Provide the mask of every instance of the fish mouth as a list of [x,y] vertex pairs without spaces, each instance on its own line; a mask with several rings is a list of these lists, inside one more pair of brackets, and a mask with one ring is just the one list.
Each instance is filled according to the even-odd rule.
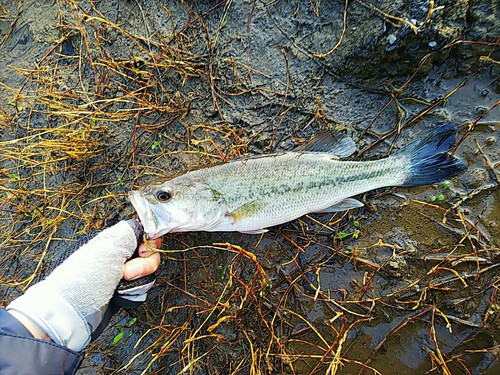
[[157,221],[154,214],[151,209],[149,204],[145,198],[141,195],[140,191],[130,191],[128,195],[129,199],[135,210],[144,229],[144,232],[147,234],[148,238],[152,238],[152,239],[160,237],[161,235],[160,231],[158,230]]

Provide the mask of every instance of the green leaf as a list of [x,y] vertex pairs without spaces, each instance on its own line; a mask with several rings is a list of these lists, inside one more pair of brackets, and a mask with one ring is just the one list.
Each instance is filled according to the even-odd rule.
[[17,111],[20,112],[23,110],[23,107],[19,105],[17,105],[15,101],[10,101],[9,100],[8,105],[14,106],[12,107],[16,107]]
[[339,232],[338,233],[338,237],[341,239],[343,239],[349,236],[349,234],[345,232],[341,231]]
[[154,150],[159,146],[160,142],[157,140],[156,140],[152,143],[151,148],[153,150]]
[[224,280],[225,279],[226,271],[223,265],[218,265],[217,267],[220,272],[221,270],[221,280]]
[[432,202],[435,202],[437,198],[435,197],[437,196],[431,196],[429,200]]
[[9,181],[10,182],[15,182],[19,180],[20,178],[19,176],[14,173],[10,173],[9,175],[8,173]]
[[437,199],[439,202],[443,202],[445,200],[445,196],[443,194],[439,194],[437,198]]
[[112,342],[113,346],[114,345],[118,344],[123,338],[124,336],[124,332],[123,330],[117,334],[114,338]]
[[356,220],[354,220],[353,225],[355,228],[359,228],[360,227],[360,223]]

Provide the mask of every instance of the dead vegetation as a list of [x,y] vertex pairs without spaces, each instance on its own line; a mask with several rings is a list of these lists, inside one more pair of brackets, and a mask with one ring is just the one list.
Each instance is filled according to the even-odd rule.
[[[427,229],[436,225],[444,236],[421,257],[404,246],[369,237],[368,226],[374,223],[369,213],[355,217],[350,213],[327,218],[308,217],[259,237],[170,235],[164,246],[164,266],[150,300],[139,313],[141,323],[124,325],[125,313],[101,340],[93,343],[83,368],[95,367],[103,372],[201,374],[322,373],[383,373],[385,356],[380,355],[391,341],[406,343],[405,336],[418,338],[429,360],[428,373],[469,373],[470,363],[499,354],[498,341],[476,341],[477,331],[498,328],[499,251],[478,222],[465,217],[461,203],[499,187],[495,167],[477,143],[477,150],[492,177],[490,190],[480,187],[460,196],[450,192],[451,201],[440,204],[413,199],[407,201]],[[101,228],[116,219],[133,213],[125,198],[128,191],[153,178],[199,165],[224,161],[245,155],[262,134],[267,137],[261,149],[270,150],[278,143],[285,118],[301,112],[284,93],[251,87],[248,77],[262,73],[234,60],[216,61],[212,49],[217,40],[204,23],[204,16],[230,4],[218,2],[201,15],[192,12],[181,29],[173,21],[169,32],[150,30],[147,22],[134,31],[112,21],[91,3],[88,9],[73,1],[58,5],[58,27],[61,36],[31,68],[15,69],[25,77],[21,87],[1,86],[13,99],[0,105],[0,124],[3,137],[0,143],[0,250],[0,275],[3,305],[46,273],[56,248],[93,228]],[[393,146],[399,135],[441,105],[478,72],[473,72],[442,98],[432,103],[418,103],[423,107],[416,115],[405,109],[411,99],[404,93],[416,75],[397,88],[387,86],[389,100],[379,113],[394,105],[398,114],[394,129],[379,135],[369,127],[359,130],[372,140],[359,155],[390,139]],[[233,97],[244,95],[272,97],[279,110],[269,123],[256,131],[233,126],[220,116]],[[306,125],[322,126],[330,122],[317,101],[317,112],[308,114]],[[463,127],[462,143],[494,106]],[[473,328],[459,344],[445,344],[453,328],[459,332]],[[3,9],[2,21],[11,22],[6,35],[0,41],[1,48],[19,17]],[[331,285],[332,275],[345,268],[350,279]],[[112,344],[113,337],[124,329],[131,336]],[[382,322],[377,340],[368,337],[368,332]],[[491,63],[492,54],[483,57],[481,69]],[[383,13],[397,24],[403,20]],[[167,18],[173,17],[168,7],[163,8]],[[118,51],[127,50],[125,59]]]

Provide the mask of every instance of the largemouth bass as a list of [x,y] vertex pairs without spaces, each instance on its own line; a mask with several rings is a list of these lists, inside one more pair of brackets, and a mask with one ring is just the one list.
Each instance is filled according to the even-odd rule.
[[296,219],[308,213],[340,211],[360,207],[362,203],[350,197],[378,188],[392,186],[415,186],[431,184],[449,179],[465,168],[464,163],[449,154],[455,143],[455,128],[451,123],[435,127],[427,136],[404,149],[382,159],[367,161],[340,160],[353,154],[356,148],[352,139],[345,137],[336,139],[331,135],[323,134],[304,146],[293,151],[238,159],[227,163],[188,172],[169,180],[153,182],[136,191],[130,191],[129,197],[149,237],[154,238],[170,232],[201,231],[238,231],[244,233],[263,233],[267,228]]

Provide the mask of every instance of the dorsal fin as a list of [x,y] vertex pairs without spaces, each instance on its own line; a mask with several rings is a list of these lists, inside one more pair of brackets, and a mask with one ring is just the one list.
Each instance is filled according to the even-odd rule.
[[317,135],[308,142],[300,146],[293,150],[295,152],[312,152],[333,154],[340,158],[345,158],[351,156],[356,150],[356,145],[352,139],[345,135],[326,130],[328,131],[320,131]]

